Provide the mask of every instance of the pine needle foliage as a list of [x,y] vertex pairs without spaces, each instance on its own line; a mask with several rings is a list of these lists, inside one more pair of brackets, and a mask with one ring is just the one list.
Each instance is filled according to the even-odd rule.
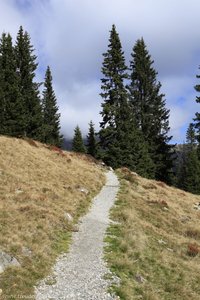
[[50,69],[48,66],[45,79],[42,103],[39,89],[42,83],[39,83],[35,81],[37,67],[38,67],[37,58],[34,53],[35,49],[33,48],[29,34],[20,26],[17,36],[15,46],[12,42],[12,38],[10,34],[3,33],[0,40],[0,134],[21,137],[26,137],[55,145],[60,147],[62,143],[62,138],[59,133],[60,128],[59,121],[60,115],[56,103],[56,98],[52,86],[52,78]]
[[155,167],[155,171],[154,178],[170,183],[172,172],[172,166],[173,158],[172,160],[173,147],[169,143],[172,137],[168,135],[170,129],[169,124],[169,111],[166,107],[164,96],[160,91],[161,87],[161,83],[157,79],[157,73],[153,66],[154,61],[151,58],[143,38],[137,40],[134,46],[131,54],[130,69],[131,72],[130,77],[130,83],[128,86],[129,96],[132,106],[133,113],[138,127],[142,132],[148,144],[148,151]]
[[94,124],[92,121],[90,121],[89,126],[89,131],[87,137],[87,153],[94,157],[97,157],[98,148],[97,144],[95,131]]
[[186,135],[186,142],[191,148],[195,148],[194,147],[196,144],[196,138],[195,125],[192,123],[190,123],[187,130]]
[[25,31],[25,33],[21,25],[18,32],[17,37],[15,48],[15,52],[17,67],[17,75],[18,73],[20,91],[23,99],[25,113],[26,125],[25,132],[25,136],[35,139],[40,140],[42,139],[42,131],[41,133],[42,125],[42,111],[40,99],[39,94],[39,86],[41,85],[35,82],[35,78],[36,74],[35,74],[38,64],[36,61],[37,57],[34,53],[34,49],[31,43],[30,35]]
[[100,124],[101,129],[99,133],[100,143],[103,153],[103,160],[114,168],[125,166],[138,173],[143,176],[152,177],[154,176],[155,169],[152,158],[150,156],[146,141],[146,137],[143,133],[141,128],[138,124],[137,120],[137,116],[133,111],[132,104],[130,101],[126,85],[129,77],[128,73],[128,69],[125,63],[125,59],[118,33],[117,33],[115,25],[113,25],[110,34],[109,43],[107,52],[103,54],[104,59],[103,63],[102,72],[105,77],[101,79],[102,83],[101,87],[102,91],[101,96],[103,100],[101,113],[102,117],[102,121]]
[[74,135],[72,143],[72,151],[82,153],[86,153],[85,145],[84,144],[81,131],[79,127],[80,126],[76,126],[75,130],[74,131]]
[[0,129],[0,134],[15,136],[20,136],[24,134],[25,127],[24,104],[22,95],[19,84],[19,79],[16,72],[17,66],[12,42],[12,38],[10,34],[3,33],[1,38],[0,45],[0,99],[0,122],[1,120]]
[[[196,116],[194,120],[195,122],[195,127],[197,131],[197,134],[196,138],[197,136],[198,148],[198,156],[200,160],[200,113],[198,112],[196,112]],[[199,94],[200,90],[200,84],[196,84],[194,88],[195,88],[196,92],[198,92]],[[196,96],[196,102],[199,103],[200,103],[200,96]],[[196,78],[199,79],[200,79],[200,75],[196,75]],[[199,68],[200,70],[200,67]]]
[[45,78],[43,94],[42,102],[43,120],[43,134],[42,141],[48,144],[51,144],[60,147],[62,143],[62,137],[60,134],[60,114],[58,111],[57,101],[55,93],[53,89],[52,82],[52,76],[51,71],[49,66],[48,66],[46,71]]

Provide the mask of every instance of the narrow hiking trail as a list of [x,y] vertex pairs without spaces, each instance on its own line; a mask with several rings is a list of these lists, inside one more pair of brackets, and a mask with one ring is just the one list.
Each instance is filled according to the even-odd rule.
[[[119,182],[114,172],[110,171],[106,173],[106,184],[94,199],[90,210],[80,221],[79,231],[74,233],[73,234],[72,243],[68,253],[59,256],[53,270],[53,275],[41,281],[35,289],[36,300],[45,300],[49,299],[56,300],[66,299],[79,300],[112,300],[117,298],[107,292],[110,282],[104,278],[105,274],[109,273],[109,272],[103,259],[104,237],[106,229],[109,224],[109,211],[114,203],[119,187]],[[50,281],[51,285],[47,283]]]

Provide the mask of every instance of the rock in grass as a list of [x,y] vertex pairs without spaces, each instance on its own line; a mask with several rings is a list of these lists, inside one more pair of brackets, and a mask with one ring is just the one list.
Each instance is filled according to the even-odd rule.
[[86,188],[82,187],[80,187],[79,186],[78,191],[87,195],[89,194],[89,192]]
[[181,218],[181,222],[184,223],[186,223],[190,221],[191,219],[191,217],[186,215],[187,216],[183,215]]
[[198,202],[194,204],[193,208],[197,210],[200,210],[200,202]]
[[79,227],[78,224],[75,224],[72,229],[72,232],[78,232],[79,231]]
[[19,188],[19,190],[18,188],[15,192],[16,194],[20,194],[23,193],[23,190]]
[[166,245],[167,243],[167,242],[161,239],[159,240],[158,241],[159,244],[163,244]]
[[136,274],[135,279],[138,283],[144,283],[146,280],[142,275],[138,274]]
[[19,267],[21,266],[17,259],[2,251],[0,251],[0,273],[4,272],[7,267],[14,266]]
[[32,252],[29,248],[25,247],[22,247],[22,253],[24,256],[31,257],[32,256]]
[[71,216],[72,215],[66,212],[64,214],[64,218],[69,222],[73,222],[73,217]]

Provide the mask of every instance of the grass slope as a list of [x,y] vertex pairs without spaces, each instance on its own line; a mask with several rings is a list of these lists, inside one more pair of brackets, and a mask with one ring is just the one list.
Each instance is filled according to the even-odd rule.
[[[93,196],[98,193],[105,180],[103,172],[92,160],[86,156],[62,151],[54,147],[48,147],[32,140],[25,140],[0,136],[0,250],[12,255],[18,259],[22,267],[20,268],[8,268],[4,273],[0,274],[0,288],[3,292],[2,296],[17,299],[23,296],[30,297],[33,293],[33,287],[39,279],[47,275],[58,254],[68,249],[70,238],[74,225],[64,218],[64,212],[69,213],[74,217],[74,223],[87,209]],[[90,191],[88,195],[80,190],[81,186]],[[27,249],[31,251],[31,255],[27,255]]]
[[133,174],[129,170],[124,168],[117,172],[121,182],[121,187],[116,204],[113,209],[111,215],[112,219],[119,223],[111,225],[108,230],[108,234],[106,240],[108,244],[105,255],[112,270],[121,278],[121,282],[120,286],[115,286],[114,289],[121,299],[134,300],[138,299],[153,300],[196,300],[200,299],[200,212],[193,208],[194,203],[200,202],[200,196],[193,195],[177,189],[168,186],[163,183],[145,179]]

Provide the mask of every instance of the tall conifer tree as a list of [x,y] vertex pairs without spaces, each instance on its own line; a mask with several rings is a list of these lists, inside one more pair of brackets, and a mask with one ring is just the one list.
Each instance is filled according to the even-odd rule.
[[[122,136],[120,132],[124,119],[127,118],[128,109],[127,96],[127,92],[125,88],[124,81],[128,77],[127,72],[127,68],[125,64],[125,60],[119,36],[116,30],[115,25],[113,25],[110,34],[109,43],[107,52],[103,54],[104,58],[102,70],[104,77],[101,81],[102,81],[102,93],[100,94],[104,101],[102,104],[102,110],[101,114],[103,119],[100,125],[101,129],[99,133],[100,140],[100,144],[103,150],[104,161],[114,167],[116,167],[122,164],[121,157],[122,153],[121,149]],[[125,109],[126,111],[124,115]]]
[[94,157],[98,156],[97,155],[97,141],[96,141],[94,125],[92,121],[90,121],[89,126],[89,131],[87,137],[87,153]]
[[[187,191],[197,194],[200,194],[200,113],[196,112],[196,118],[194,119],[195,123],[190,123],[186,133],[186,140],[187,144],[185,146],[185,154],[184,158],[183,163],[181,166],[181,175],[179,182],[179,186]],[[200,84],[198,84],[194,87],[197,92],[200,92]],[[200,104],[200,98],[198,95],[196,98],[196,102]],[[199,79],[200,75],[195,76]],[[196,141],[198,146],[197,148],[196,146]],[[196,132],[195,130],[196,127]]]
[[196,194],[200,194],[200,162],[198,158],[197,151],[196,149],[191,149],[187,154],[185,165],[183,166],[184,170],[184,175],[182,185],[184,190]]
[[20,136],[24,134],[25,125],[24,106],[22,97],[19,86],[19,82],[18,77],[16,73],[17,69],[15,57],[14,50],[12,43],[12,37],[8,34],[3,33],[1,38],[0,45],[0,55],[1,53],[0,62],[0,111],[1,109],[0,116],[1,121],[0,128],[0,133],[3,134],[15,136]]
[[180,168],[180,170],[178,180],[179,187],[189,192],[197,194],[200,194],[200,161],[198,158],[195,136],[194,125],[190,123],[186,134],[186,138],[187,144],[184,145],[182,156],[183,158],[182,163],[179,168]]
[[195,148],[194,147],[196,144],[196,135],[194,125],[193,123],[190,123],[187,130],[186,135],[186,140],[187,146],[188,144],[191,148]]
[[4,129],[5,123],[5,106],[4,91],[3,93],[4,87],[3,89],[4,82],[3,77],[2,60],[2,39],[1,37],[0,44],[0,75],[0,134],[4,134],[5,128]]
[[80,126],[76,126],[76,128],[74,130],[74,135],[72,143],[72,151],[81,153],[85,153],[86,151],[83,140],[81,131],[79,127]]
[[122,50],[121,43],[114,24],[110,33],[109,43],[107,52],[103,54],[104,58],[102,70],[104,77],[105,78],[101,79],[102,83],[101,90],[102,88],[102,93],[100,94],[104,101],[102,104],[102,109],[101,114],[103,119],[100,125],[101,129],[99,133],[101,146],[105,152],[105,160],[109,161],[110,157],[107,155],[109,150],[111,150],[116,133],[119,121],[120,115],[120,109],[123,104],[127,102],[127,95],[126,90],[124,85],[124,81],[127,77],[127,68],[125,62],[124,54]]
[[132,59],[130,63],[130,67],[131,73],[130,77],[129,94],[131,103],[137,126],[137,127],[141,129],[146,141],[148,141],[148,149],[155,166],[155,178],[163,181],[170,182],[172,167],[172,147],[168,144],[171,139],[168,135],[169,129],[169,110],[166,109],[164,95],[160,92],[161,84],[156,80],[157,73],[153,67],[153,61],[147,50],[146,46],[143,39],[139,39],[136,43],[131,54]]
[[60,115],[58,112],[57,101],[54,90],[53,91],[52,81],[52,77],[50,67],[48,66],[46,71],[45,78],[43,96],[42,102],[43,114],[43,132],[42,141],[48,144],[52,144],[57,146],[61,146],[62,142],[62,138],[60,134]]
[[[137,172],[137,171],[142,175],[149,177],[152,166],[151,160],[145,148],[146,146],[140,129],[137,129],[135,123],[135,117],[131,109],[128,99],[128,95],[125,83],[128,78],[124,55],[118,33],[116,31],[115,25],[113,25],[110,34],[109,43],[107,52],[103,54],[104,58],[102,72],[104,76],[101,87],[102,91],[101,96],[104,101],[102,104],[102,110],[101,114],[103,119],[100,125],[101,129],[99,133],[100,140],[100,144],[104,152],[103,154],[103,158],[105,162],[115,168],[125,166]],[[146,165],[142,164],[142,160],[146,160]]]
[[39,94],[39,84],[35,82],[35,72],[37,68],[36,57],[34,53],[34,49],[31,43],[29,34],[23,30],[22,26],[21,26],[18,33],[16,42],[15,51],[17,66],[17,70],[19,78],[19,85],[21,94],[23,98],[24,106],[26,117],[26,124],[25,135],[31,138],[37,139],[41,140],[42,136],[41,127],[42,129],[42,111]]
[[[196,114],[196,118],[194,119],[195,123],[195,127],[197,131],[197,135],[196,138],[197,136],[198,148],[198,156],[200,160],[200,114],[198,111]],[[199,94],[200,90],[200,84],[196,84],[198,85],[195,85],[195,89]],[[196,96],[196,102],[199,103],[200,103],[200,96]],[[196,75],[196,78],[199,79],[200,79],[200,75]],[[200,70],[200,67],[199,68]]]

